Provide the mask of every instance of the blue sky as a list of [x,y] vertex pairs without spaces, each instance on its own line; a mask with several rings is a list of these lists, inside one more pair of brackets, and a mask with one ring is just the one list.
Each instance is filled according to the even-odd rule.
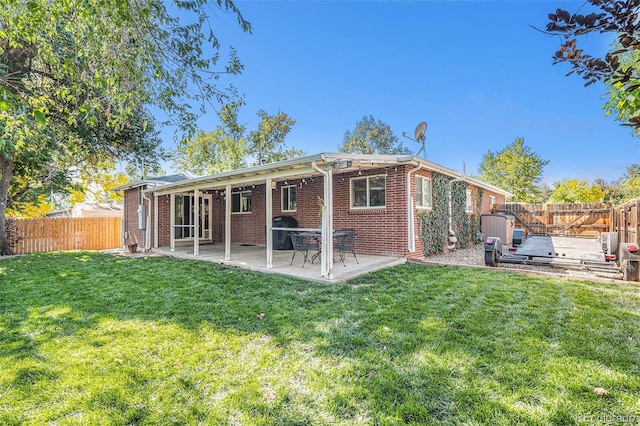
[[[612,118],[605,117],[602,108],[605,86],[598,84],[585,88],[582,79],[575,76],[565,77],[569,65],[552,65],[552,56],[560,43],[559,39],[540,33],[529,26],[545,28],[548,13],[560,7],[575,11],[584,2],[530,1],[237,1],[237,5],[254,30],[252,34],[241,33],[232,16],[218,11],[212,22],[223,46],[233,45],[245,67],[243,74],[231,80],[246,101],[239,118],[252,131],[258,124],[257,110],[273,114],[282,110],[297,121],[285,142],[309,154],[337,151],[343,140],[344,132],[355,127],[356,122],[367,114],[388,124],[405,145],[417,153],[419,146],[401,135],[403,131],[412,136],[418,122],[427,121],[426,143],[427,159],[462,172],[464,162],[468,174],[475,174],[482,157],[488,150],[499,151],[518,137],[550,163],[544,170],[544,181],[550,184],[565,178],[614,180],[622,176],[627,166],[640,162],[640,140]],[[588,47],[594,53],[608,49],[610,38],[590,37]],[[213,110],[199,121],[201,130],[210,131],[219,123]]]

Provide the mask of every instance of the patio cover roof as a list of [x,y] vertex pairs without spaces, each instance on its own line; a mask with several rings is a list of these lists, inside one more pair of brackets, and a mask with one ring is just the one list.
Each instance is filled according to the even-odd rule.
[[[227,185],[246,185],[262,183],[267,179],[275,180],[307,177],[319,174],[312,164],[326,170],[354,171],[401,165],[420,166],[425,169],[438,172],[456,179],[463,180],[478,186],[508,197],[513,196],[509,192],[487,183],[415,156],[395,155],[380,155],[333,153],[321,153],[316,155],[305,156],[278,162],[265,164],[182,180],[175,182],[165,182],[147,190],[157,195],[161,195],[209,188],[223,187]],[[127,184],[116,189],[127,189]],[[158,180],[153,180],[153,184],[158,184]]]

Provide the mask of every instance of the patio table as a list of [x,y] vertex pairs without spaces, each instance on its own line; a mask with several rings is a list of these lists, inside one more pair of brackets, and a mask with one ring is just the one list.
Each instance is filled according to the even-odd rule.
[[[314,248],[306,250],[302,249],[301,251],[306,251],[307,260],[312,263],[321,256],[322,252],[321,248],[322,246],[322,233],[319,231],[310,231],[296,232],[295,235],[313,241]],[[334,231],[333,236],[337,243],[336,247],[339,253],[339,260],[344,264],[344,251],[342,242],[349,234],[345,231]],[[308,251],[317,251],[308,260]],[[294,252],[294,258],[295,256],[295,250]]]

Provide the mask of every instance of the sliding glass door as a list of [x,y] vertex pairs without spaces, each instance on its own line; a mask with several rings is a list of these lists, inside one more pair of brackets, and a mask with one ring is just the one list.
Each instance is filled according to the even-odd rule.
[[[195,234],[194,225],[194,195],[181,194],[175,196],[174,227],[174,237],[176,241],[185,240],[193,240]],[[211,240],[212,236],[211,231],[211,216],[212,196],[207,194],[199,196],[199,224],[198,235],[199,239],[207,240]]]

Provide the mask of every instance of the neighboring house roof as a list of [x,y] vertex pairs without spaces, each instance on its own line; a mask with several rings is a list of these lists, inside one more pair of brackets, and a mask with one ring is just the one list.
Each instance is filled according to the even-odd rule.
[[[159,187],[155,184],[152,191],[158,194],[168,194],[168,193],[228,185],[246,185],[254,183],[263,182],[267,179],[281,180],[287,178],[311,176],[320,174],[316,168],[328,169],[332,168],[344,171],[353,171],[407,165],[419,166],[427,170],[438,172],[456,179],[463,180],[474,185],[508,197],[513,196],[509,192],[490,184],[415,156],[399,155],[380,155],[333,153],[321,153],[314,155],[299,157],[288,160],[228,171],[200,177],[186,178],[172,182],[165,182]],[[158,182],[147,179],[142,181],[133,182],[114,189],[122,190],[145,185],[147,181]]]
[[70,206],[69,208],[61,209],[52,211],[44,214],[43,216],[49,218],[69,217],[73,217],[71,215],[72,210]]
[[114,191],[122,191],[142,186],[154,186],[161,185],[178,182],[189,179],[189,177],[183,174],[171,174],[173,175],[160,176],[156,177],[146,178],[136,181],[132,181],[125,184],[117,187],[112,190]]
[[44,214],[44,217],[54,218],[55,217],[83,217],[87,215],[94,217],[98,217],[102,215],[109,216],[113,216],[115,212],[117,214],[122,213],[123,207],[122,203],[117,202],[101,203],[91,203],[85,202],[83,203],[77,203],[72,207],[54,211]]

